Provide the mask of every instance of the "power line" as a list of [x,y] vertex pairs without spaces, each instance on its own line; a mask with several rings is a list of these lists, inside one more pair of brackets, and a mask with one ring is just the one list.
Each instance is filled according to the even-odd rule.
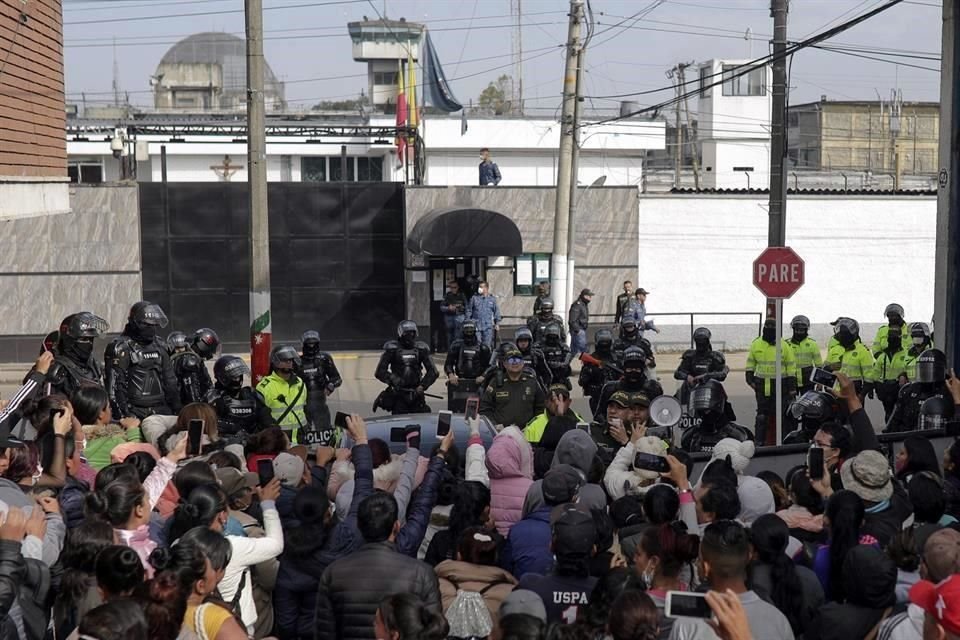
[[470,34],[474,18],[475,18],[479,0],[474,0],[473,8],[471,13],[470,22],[468,26],[467,33],[463,40],[461,50],[453,70],[453,74],[456,74],[469,42]]
[[98,2],[111,5],[108,7],[71,7],[70,4],[87,4],[79,2],[64,2],[63,12],[112,11],[116,9],[131,8],[153,8],[161,6],[170,6],[188,4],[201,4],[221,2],[228,2],[233,0],[172,0],[161,2],[142,2],[122,4],[113,0],[97,0],[88,4]]
[[892,60],[862,54],[840,49],[835,49],[827,47],[814,46],[814,48],[829,52],[880,62],[911,68],[939,73],[941,70],[938,68],[929,67],[905,62],[899,62]]
[[[123,22],[167,19],[172,18],[220,15],[244,13],[244,9],[236,9],[188,13],[130,17],[107,18],[101,19],[64,22],[64,26],[69,26],[91,24],[99,24]],[[282,5],[262,8],[264,11],[275,10],[307,8],[311,7],[357,4],[366,0],[324,0],[324,1],[295,5]]]

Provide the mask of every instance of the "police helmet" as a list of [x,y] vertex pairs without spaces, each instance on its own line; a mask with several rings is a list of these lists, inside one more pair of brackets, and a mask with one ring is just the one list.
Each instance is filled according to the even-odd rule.
[[622,332],[627,333],[634,333],[638,328],[638,324],[636,320],[632,318],[625,318],[621,320],[620,327]]
[[709,329],[705,327],[698,327],[694,332],[692,337],[695,344],[705,344],[709,345],[712,335]]
[[164,328],[168,325],[168,319],[160,306],[156,304],[146,301],[141,301],[134,304],[131,308],[129,314],[129,321],[136,326],[141,327],[150,326]]
[[714,380],[707,380],[697,386],[691,391],[688,404],[688,410],[695,415],[707,412],[723,413],[727,396],[723,387],[720,383]]
[[928,339],[931,337],[931,331],[929,327],[926,323],[918,322],[910,324],[910,334],[912,338],[921,337]]
[[942,382],[946,379],[947,371],[946,354],[939,349],[931,348],[923,351],[916,360],[917,381],[923,383],[935,383]]
[[540,314],[545,315],[552,314],[554,309],[554,303],[550,298],[546,298],[541,301],[540,308]]
[[836,406],[832,395],[824,392],[811,390],[804,393],[791,404],[788,410],[793,417],[797,420],[811,421],[819,424],[834,419],[836,415]]
[[891,316],[895,316],[902,319],[904,316],[904,310],[902,306],[896,303],[892,303],[887,305],[884,311],[884,316],[888,318]]
[[300,366],[300,359],[299,355],[294,347],[287,345],[281,345],[273,348],[270,359],[271,369],[278,369],[282,363],[292,363],[295,369]]
[[108,330],[109,326],[108,322],[90,312],[84,311],[67,316],[61,323],[59,330],[60,336],[74,339],[89,338],[97,338],[103,335]]
[[518,342],[522,340],[527,340],[532,342],[532,332],[526,327],[521,327],[516,329],[514,335],[514,342]]
[[796,315],[791,321],[790,325],[792,329],[809,330],[810,326],[810,322],[809,318],[803,315]]
[[209,328],[202,328],[195,331],[192,341],[192,347],[193,351],[206,360],[213,358],[218,352],[220,345],[220,340],[216,332]]
[[320,353],[320,337],[318,332],[314,330],[306,330],[301,337],[301,350],[304,356],[310,357],[314,357]]
[[219,358],[214,365],[214,376],[216,380],[221,386],[229,388],[242,386],[243,377],[250,374],[250,370],[246,363],[239,357],[231,355],[227,355]]
[[848,333],[858,339],[860,335],[860,330],[859,323],[854,319],[846,317],[840,317],[830,324],[834,327],[834,334],[838,336],[844,333]]
[[952,421],[955,417],[955,408],[953,402],[941,396],[933,396],[923,401],[920,407],[917,428],[921,430],[945,428],[947,423]]
[[622,363],[624,369],[646,369],[646,355],[643,350],[635,346],[631,346],[624,351]]
[[561,335],[561,331],[559,326],[555,323],[550,323],[545,329],[544,333],[547,338],[555,338],[559,339]]
[[397,332],[398,337],[402,337],[406,334],[412,334],[414,338],[418,336],[418,328],[415,322],[408,320],[404,320],[398,325]]
[[466,338],[473,339],[477,334],[477,326],[475,322],[471,320],[467,320],[462,324],[461,331],[462,335]]
[[598,349],[608,349],[612,346],[613,340],[613,333],[607,329],[600,329],[595,334],[595,344]]
[[522,354],[514,342],[505,341],[498,346],[497,353],[498,359],[502,361],[512,357],[522,357]]
[[174,331],[169,334],[166,339],[166,344],[168,352],[171,355],[175,353],[179,350],[185,350],[188,346],[186,333],[179,331]]

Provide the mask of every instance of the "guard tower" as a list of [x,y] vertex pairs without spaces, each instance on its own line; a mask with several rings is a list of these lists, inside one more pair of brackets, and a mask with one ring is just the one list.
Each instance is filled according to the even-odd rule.
[[396,104],[399,65],[411,56],[414,61],[418,61],[420,43],[424,25],[408,22],[403,18],[396,20],[383,19],[370,20],[365,17],[363,21],[348,23],[348,29],[352,42],[352,50],[354,61],[366,62],[368,66],[368,93],[372,105],[379,109]]

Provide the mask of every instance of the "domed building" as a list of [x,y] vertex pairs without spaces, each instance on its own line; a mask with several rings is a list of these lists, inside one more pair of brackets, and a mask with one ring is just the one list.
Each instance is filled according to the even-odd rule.
[[[184,111],[243,111],[246,105],[246,44],[243,38],[224,32],[205,32],[192,35],[182,40],[169,49],[163,57],[151,81],[154,91],[155,107],[159,110]],[[265,63],[264,78],[265,107],[267,111],[278,111],[284,109],[284,86],[277,79],[269,65]]]

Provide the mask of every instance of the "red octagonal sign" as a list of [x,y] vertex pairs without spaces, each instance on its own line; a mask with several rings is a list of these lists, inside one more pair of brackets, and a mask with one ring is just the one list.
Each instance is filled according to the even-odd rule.
[[804,283],[804,261],[789,247],[770,247],[763,251],[753,264],[753,283],[767,298],[790,298]]

